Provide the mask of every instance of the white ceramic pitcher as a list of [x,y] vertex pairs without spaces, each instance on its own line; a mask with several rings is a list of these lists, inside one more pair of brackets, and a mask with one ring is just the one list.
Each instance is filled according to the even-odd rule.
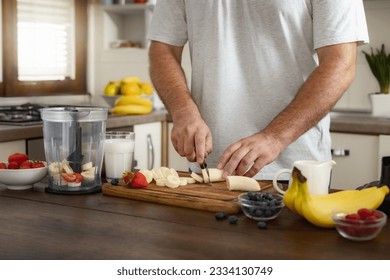
[[[333,165],[337,164],[334,160],[324,161],[304,160],[294,161],[294,167],[298,168],[301,172],[304,177],[306,177],[309,190],[310,193],[315,195],[322,194],[328,194],[329,190],[331,176],[331,172]],[[292,169],[280,169],[275,175],[273,179],[273,185],[276,191],[283,195],[285,192],[284,190],[280,189],[277,183],[277,180],[282,173],[290,173],[290,179],[289,186],[291,183],[291,177]]]

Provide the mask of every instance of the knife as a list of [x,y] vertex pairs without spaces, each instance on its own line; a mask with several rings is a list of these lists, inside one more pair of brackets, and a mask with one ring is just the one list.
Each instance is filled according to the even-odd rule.
[[200,166],[202,173],[204,182],[211,186],[212,185],[210,179],[209,172],[206,161],[204,161]]

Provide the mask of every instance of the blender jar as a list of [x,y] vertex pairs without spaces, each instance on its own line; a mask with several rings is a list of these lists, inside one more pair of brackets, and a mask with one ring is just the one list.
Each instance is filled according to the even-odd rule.
[[48,192],[69,194],[88,193],[97,192],[101,190],[102,181],[101,176],[104,148],[104,136],[108,111],[106,108],[91,107],[54,107],[41,109],[41,117],[43,121],[43,130],[45,154],[49,172],[49,184],[46,189]]

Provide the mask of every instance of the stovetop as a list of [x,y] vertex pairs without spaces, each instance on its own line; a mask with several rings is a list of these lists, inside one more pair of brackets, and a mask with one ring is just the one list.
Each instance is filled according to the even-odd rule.
[[37,104],[26,103],[21,105],[15,106],[0,106],[0,125],[11,125],[22,126],[42,124],[42,121],[39,110],[44,107]]

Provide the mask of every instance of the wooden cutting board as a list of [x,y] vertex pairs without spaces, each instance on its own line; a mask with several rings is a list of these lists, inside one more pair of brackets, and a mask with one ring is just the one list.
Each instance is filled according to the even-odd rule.
[[[154,181],[147,186],[147,188],[141,189],[135,189],[124,186],[115,186],[108,183],[103,184],[102,189],[103,194],[112,196],[157,203],[214,212],[225,211],[230,214],[234,214],[241,211],[239,204],[237,202],[237,196],[243,191],[229,191],[227,188],[226,182],[215,182],[211,185],[196,183],[172,189],[172,188],[156,186]],[[268,182],[259,182],[263,190],[271,184]]]

